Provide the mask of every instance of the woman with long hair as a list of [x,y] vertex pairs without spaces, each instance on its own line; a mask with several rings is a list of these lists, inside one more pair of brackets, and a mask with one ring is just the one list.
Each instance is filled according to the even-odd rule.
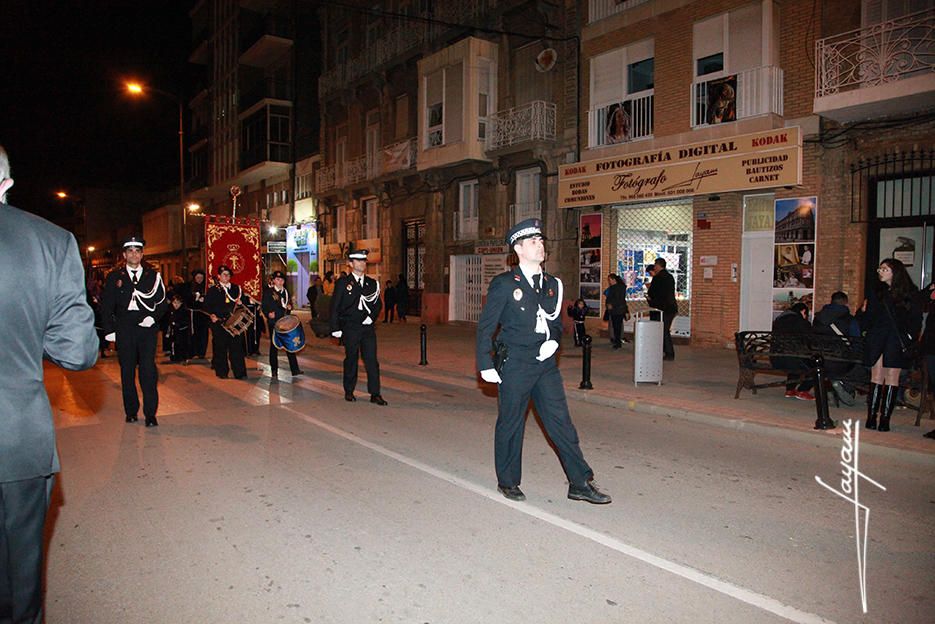
[[869,289],[861,322],[865,333],[865,364],[871,368],[871,383],[868,398],[868,414],[865,428],[890,431],[890,421],[897,399],[900,373],[903,368],[911,368],[914,362],[904,351],[919,335],[922,314],[918,291],[902,262],[891,257],[882,261],[877,269],[878,282]]

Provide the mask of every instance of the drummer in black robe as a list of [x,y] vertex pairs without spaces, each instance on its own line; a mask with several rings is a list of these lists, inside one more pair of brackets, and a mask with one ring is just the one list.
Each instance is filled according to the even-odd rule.
[[[272,274],[271,287],[265,290],[263,295],[262,310],[269,328],[270,340],[269,360],[271,369],[271,378],[278,379],[278,359],[279,351],[273,342],[276,323],[285,316],[291,314],[293,307],[287,290],[284,286],[285,276],[282,271],[276,271]],[[292,376],[304,374],[299,368],[295,353],[286,351]]]
[[232,370],[236,379],[245,379],[247,375],[244,352],[244,341],[241,335],[233,336],[225,329],[224,324],[242,303],[243,290],[240,286],[231,282],[232,271],[229,267],[222,265],[217,268],[217,283],[208,290],[205,296],[204,309],[210,314],[213,345],[212,350],[212,366],[218,378],[228,378],[228,370]]

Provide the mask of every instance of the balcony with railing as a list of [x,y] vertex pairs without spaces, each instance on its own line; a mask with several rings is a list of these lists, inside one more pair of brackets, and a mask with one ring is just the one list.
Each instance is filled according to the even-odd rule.
[[654,129],[654,90],[650,89],[625,97],[619,102],[589,111],[589,147],[594,148],[652,138]]
[[529,142],[538,141],[554,141],[556,137],[556,104],[549,102],[538,100],[520,106],[498,112],[490,116],[490,122],[487,130],[486,147],[486,152],[508,151],[512,146],[522,150],[527,147]]
[[542,205],[542,201],[535,201],[531,202],[518,202],[509,205],[509,216],[510,226],[514,225],[524,220],[533,218],[537,219],[541,219]]
[[402,141],[385,146],[380,153],[381,166],[380,170],[382,174],[388,174],[407,170],[415,167],[417,163],[418,145],[417,138],[413,137]]
[[282,16],[268,15],[257,19],[251,24],[247,23],[241,35],[240,62],[245,65],[262,68],[267,66],[278,59],[289,50],[293,43],[294,33],[293,23],[291,19]]
[[498,4],[499,0],[462,0],[458,2],[441,2],[433,4],[433,14],[425,16],[429,21],[406,20],[387,28],[384,35],[368,43],[355,57],[334,65],[319,76],[319,95],[323,98],[347,86],[351,83],[370,73],[374,72],[413,51],[442,36],[450,28],[444,24],[484,25],[485,18]]
[[591,24],[597,21],[622,12],[639,5],[647,3],[650,0],[589,0],[588,23]]
[[239,108],[241,117],[250,113],[250,109],[264,100],[276,100],[280,102],[292,102],[293,90],[291,85],[288,81],[284,80],[263,79],[251,85],[248,85],[242,90],[239,101]]
[[783,69],[773,66],[763,66],[734,74],[712,78],[699,77],[695,79],[690,91],[691,103],[691,124],[692,128],[714,125],[770,114],[783,116]]
[[931,108],[935,97],[935,7],[901,17],[821,39],[816,42],[816,61],[814,111],[822,116],[844,123],[878,117],[909,114]]

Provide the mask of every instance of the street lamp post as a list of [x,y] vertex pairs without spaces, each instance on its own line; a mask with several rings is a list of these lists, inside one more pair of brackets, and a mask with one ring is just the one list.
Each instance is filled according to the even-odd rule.
[[187,209],[185,204],[184,177],[184,112],[182,98],[171,93],[152,87],[144,87],[141,83],[131,82],[126,84],[127,91],[133,95],[142,95],[150,91],[168,98],[176,102],[178,107],[178,143],[179,165],[179,208],[181,212],[181,235],[180,239],[182,250],[182,272],[183,278],[187,279],[188,275],[187,230]]
[[93,246],[87,246],[86,249],[87,276],[87,279],[90,280],[92,268],[91,257],[91,253],[95,251],[96,248]]

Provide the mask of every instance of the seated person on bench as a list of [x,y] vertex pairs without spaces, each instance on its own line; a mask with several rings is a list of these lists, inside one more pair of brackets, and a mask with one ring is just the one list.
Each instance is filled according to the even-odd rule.
[[[813,323],[814,332],[818,335],[839,336],[843,339],[860,337],[860,329],[858,321],[851,313],[848,304],[848,297],[846,293],[839,291],[832,294],[830,303],[825,305],[815,316]],[[846,405],[853,405],[855,400],[855,389],[848,383],[840,378],[847,376],[856,365],[842,362],[829,362],[826,366],[827,373],[832,380],[832,388],[840,401]]]
[[[806,358],[783,356],[771,356],[770,360],[773,366],[778,369],[787,371],[787,377],[785,397],[811,401],[816,400],[810,391],[813,386],[813,380],[809,377],[802,379],[802,375],[807,373],[811,367]],[[781,345],[783,340],[776,340],[783,336],[808,335],[812,333],[812,327],[808,320],[808,307],[803,303],[799,302],[792,305],[789,309],[778,316],[772,323],[773,347],[781,352],[781,347],[776,347],[777,343]]]

